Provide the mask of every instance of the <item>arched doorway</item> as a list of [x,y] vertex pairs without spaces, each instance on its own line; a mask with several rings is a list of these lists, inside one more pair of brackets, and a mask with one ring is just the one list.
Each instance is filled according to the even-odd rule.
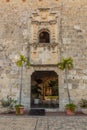
[[[58,76],[56,72],[52,71],[35,71],[31,76],[31,108],[37,108],[35,107],[40,108],[58,108],[59,106],[59,95],[58,80]],[[39,100],[36,100],[37,99]]]

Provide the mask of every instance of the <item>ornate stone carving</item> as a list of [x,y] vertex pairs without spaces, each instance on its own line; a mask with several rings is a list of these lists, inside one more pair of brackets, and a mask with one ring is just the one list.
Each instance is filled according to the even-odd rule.
[[[41,65],[52,64],[57,64],[58,60],[59,51],[58,46],[59,48],[58,37],[59,31],[58,27],[59,21],[57,13],[53,11],[49,8],[39,8],[38,10],[32,13],[31,20],[31,28],[30,32],[31,30],[30,46],[30,59],[31,63],[35,65],[37,64]],[[39,43],[41,40],[39,40],[40,33],[44,31],[47,31],[49,33],[49,37],[50,39],[48,44],[48,42],[44,43],[44,42],[43,43]],[[41,41],[44,41],[44,38],[43,40]],[[54,63],[53,61],[54,58]]]
[[38,39],[39,31],[43,29],[47,29],[52,33],[50,34],[51,36],[50,38],[52,43],[52,40],[54,42],[58,42],[57,37],[59,32],[56,30],[54,29],[58,27],[58,19],[57,21],[58,17],[58,16],[56,12],[50,10],[52,9],[48,8],[40,8],[36,11],[35,9],[35,12],[32,13],[31,20],[31,30],[32,34],[31,35],[33,36],[31,40],[31,43],[35,42],[38,43]]

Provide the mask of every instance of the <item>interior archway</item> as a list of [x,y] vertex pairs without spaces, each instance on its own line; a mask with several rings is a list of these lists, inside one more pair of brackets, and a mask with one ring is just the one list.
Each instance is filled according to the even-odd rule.
[[[59,106],[59,102],[58,104],[59,99],[59,95],[58,80],[58,76],[56,72],[52,71],[35,71],[31,76],[31,108],[37,108],[35,107],[40,108],[58,108]],[[39,99],[38,102],[35,102],[35,99]]]

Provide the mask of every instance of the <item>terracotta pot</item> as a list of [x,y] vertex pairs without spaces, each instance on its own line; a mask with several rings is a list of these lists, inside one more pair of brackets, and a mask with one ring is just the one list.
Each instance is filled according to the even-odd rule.
[[24,107],[20,107],[20,113],[21,115],[24,114]]
[[70,109],[66,109],[67,116],[68,115],[75,115],[75,111],[71,111]]
[[19,107],[17,107],[15,108],[16,112],[16,115],[19,115],[20,114],[20,110]]
[[23,115],[24,113],[24,107],[16,107],[16,115]]

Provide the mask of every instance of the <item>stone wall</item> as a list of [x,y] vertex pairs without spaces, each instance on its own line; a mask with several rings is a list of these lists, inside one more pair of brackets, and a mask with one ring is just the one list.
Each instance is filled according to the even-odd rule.
[[[77,103],[81,98],[87,98],[87,21],[87,2],[86,0],[80,1],[82,0],[58,0],[60,1],[54,0],[41,0],[43,1],[35,0],[26,0],[26,2],[22,2],[21,0],[12,0],[9,2],[4,1],[6,0],[0,0],[0,53],[0,98],[5,97],[9,94],[13,96],[17,98],[19,97],[20,75],[20,70],[21,69],[16,66],[15,62],[17,58],[21,53],[25,55],[26,56],[28,56],[28,43],[31,32],[28,30],[32,27],[30,27],[28,22],[31,16],[32,12],[35,12],[35,10],[42,7],[43,8],[50,8],[55,12],[59,12],[60,20],[58,30],[59,28],[59,41],[61,49],[60,50],[60,56],[58,57],[66,57],[70,56],[73,58],[74,62],[74,69],[70,71],[69,76],[69,87],[72,99],[73,100]],[[36,69],[37,68],[32,67],[28,70],[24,69],[23,86],[24,84],[23,93],[23,102],[28,108],[30,105],[30,80],[32,72],[36,70]],[[64,105],[67,101],[66,86],[64,80],[64,72],[61,72],[56,68],[56,71],[61,78],[60,79],[59,89],[60,91],[60,107],[62,111]],[[48,69],[50,70],[50,67],[45,67],[42,69],[46,70]],[[52,70],[55,70],[54,66],[53,69],[51,67],[51,71]],[[40,67],[37,67],[38,71]]]
[[69,56],[73,57],[74,61],[74,69],[71,73],[70,71],[69,79],[70,83],[71,96],[75,99],[79,100],[81,98],[87,97],[87,72],[86,74],[87,70],[87,50],[86,52],[87,46],[87,40],[86,36],[87,32],[87,22],[86,24],[87,16],[87,7],[85,1],[84,1],[81,3],[73,4],[69,6],[69,5],[63,9],[62,14],[63,19],[62,20],[62,43],[63,47],[62,54],[64,56]]

